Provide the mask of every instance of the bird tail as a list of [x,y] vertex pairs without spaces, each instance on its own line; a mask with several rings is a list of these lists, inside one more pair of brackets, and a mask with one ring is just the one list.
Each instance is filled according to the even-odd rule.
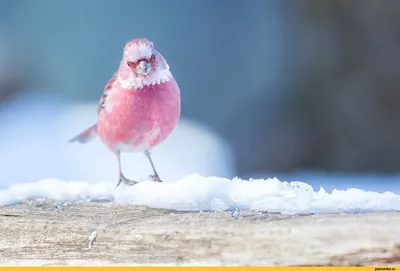
[[76,136],[67,141],[70,143],[72,142],[87,143],[97,137],[97,124],[95,124],[82,132]]

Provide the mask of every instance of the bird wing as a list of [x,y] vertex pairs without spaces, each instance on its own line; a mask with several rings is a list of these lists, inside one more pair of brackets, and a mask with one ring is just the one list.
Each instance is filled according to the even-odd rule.
[[114,86],[116,82],[116,78],[117,74],[115,73],[108,82],[104,89],[103,94],[100,99],[98,106],[97,113],[99,114],[101,110],[105,107],[105,104],[108,93]]

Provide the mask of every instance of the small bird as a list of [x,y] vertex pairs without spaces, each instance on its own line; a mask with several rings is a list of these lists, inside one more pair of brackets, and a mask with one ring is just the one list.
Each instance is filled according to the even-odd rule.
[[122,60],[117,71],[108,82],[100,99],[97,111],[98,119],[97,123],[70,139],[69,142],[75,142],[86,143],[99,136],[104,144],[116,155],[119,169],[119,178],[117,187],[122,183],[132,186],[139,182],[125,178],[122,172],[120,152],[129,152],[134,153],[143,152],[147,157],[153,170],[151,177],[155,182],[162,182],[156,170],[151,157],[151,150],[166,139],[175,128],[179,120],[181,107],[180,90],[165,59],[155,48],[153,42],[145,38],[138,38],[127,42],[124,47]]

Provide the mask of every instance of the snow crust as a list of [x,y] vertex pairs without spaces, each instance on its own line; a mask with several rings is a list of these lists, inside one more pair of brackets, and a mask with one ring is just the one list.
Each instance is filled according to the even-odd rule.
[[0,205],[6,205],[29,201],[53,200],[59,202],[84,201],[108,201],[112,204],[123,204],[146,205],[151,207],[192,211],[221,211],[238,209],[243,210],[252,210],[287,213],[319,213],[352,212],[400,211],[400,195],[390,192],[380,193],[353,188],[344,190],[334,190],[330,193],[322,188],[315,190],[308,184],[304,182],[285,182],[276,178],[243,180],[236,178],[204,177],[198,174],[194,174],[177,180],[160,183],[145,180],[132,187],[122,185],[116,189],[114,183],[108,181],[95,183],[80,181],[65,181],[57,179],[46,179],[35,182],[11,184],[8,188],[0,190]]

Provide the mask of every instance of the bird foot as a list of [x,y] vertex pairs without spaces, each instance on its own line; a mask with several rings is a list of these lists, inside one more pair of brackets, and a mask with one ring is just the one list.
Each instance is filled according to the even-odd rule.
[[122,183],[126,184],[124,185],[132,186],[137,184],[138,182],[136,181],[127,179],[125,176],[121,175],[120,176],[119,181],[116,187],[116,188]]
[[159,178],[158,174],[154,174],[156,175],[150,175],[150,178],[155,182],[161,182],[163,181]]

